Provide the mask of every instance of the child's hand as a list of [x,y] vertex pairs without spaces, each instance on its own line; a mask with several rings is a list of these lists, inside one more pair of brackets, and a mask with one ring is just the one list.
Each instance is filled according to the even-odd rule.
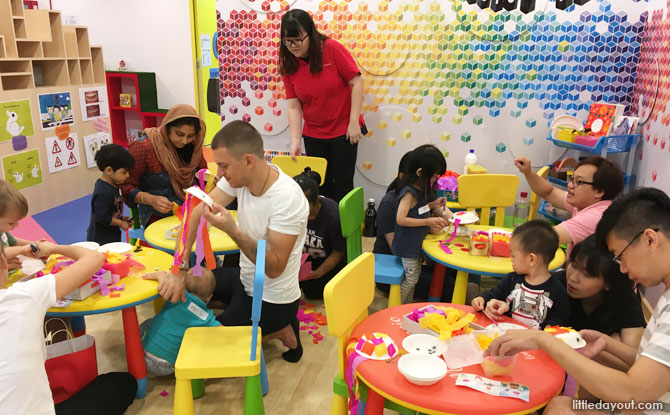
[[131,225],[126,221],[122,221],[120,225],[119,224],[119,228],[121,228],[121,230],[126,231],[129,229],[130,229]]
[[474,298],[471,302],[471,306],[473,307],[475,311],[481,311],[485,308],[486,303],[483,297],[479,296]]
[[432,228],[443,228],[447,226],[448,224],[446,220],[442,217],[431,217],[426,219],[427,223],[428,226]]
[[531,162],[529,158],[521,157],[514,159],[514,164],[522,174],[529,174],[532,172],[531,167]]
[[167,272],[165,271],[158,271],[150,273],[149,273],[142,276],[143,279],[150,280],[154,280],[159,282],[163,281],[162,280],[165,276]]
[[428,205],[431,210],[436,208],[443,207],[446,202],[446,197],[440,197],[436,199],[428,204]]
[[495,299],[491,299],[487,304],[484,313],[491,318],[495,320],[502,320],[502,315],[509,311],[509,306],[507,302],[502,301]]
[[57,250],[58,245],[50,242],[41,240],[33,243],[39,250],[31,255],[37,258],[43,258],[48,257],[54,253],[56,253],[56,248]]

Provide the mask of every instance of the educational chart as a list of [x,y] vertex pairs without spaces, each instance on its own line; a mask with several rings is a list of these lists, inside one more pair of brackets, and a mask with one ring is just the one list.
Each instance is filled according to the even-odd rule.
[[39,153],[37,149],[33,149],[28,151],[17,153],[2,157],[2,162],[4,179],[15,187],[20,190],[42,183],[42,170],[39,157]]
[[17,136],[30,136],[34,135],[30,103],[28,99],[24,100],[3,102],[0,103],[0,142],[8,141]]
[[104,132],[100,132],[95,134],[89,135],[83,137],[84,149],[86,156],[87,167],[90,168],[96,167],[95,155],[99,149],[103,146],[111,143],[112,142],[110,134]]
[[109,117],[109,108],[106,87],[102,86],[101,87],[85,88],[80,88],[79,93],[82,121],[91,121],[98,117]]
[[42,130],[51,130],[58,126],[66,124],[73,124],[74,120],[72,106],[71,97],[69,92],[61,92],[63,93],[45,94],[38,95],[38,98],[40,110],[40,121],[42,126]]
[[46,138],[45,143],[45,147],[47,155],[48,169],[50,173],[55,173],[67,169],[76,167],[81,165],[80,158],[79,146],[76,133],[71,133],[65,140],[61,140],[54,136]]

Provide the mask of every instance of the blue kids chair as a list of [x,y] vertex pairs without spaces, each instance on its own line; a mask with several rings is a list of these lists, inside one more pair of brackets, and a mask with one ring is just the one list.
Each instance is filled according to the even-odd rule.
[[190,328],[186,330],[175,365],[175,394],[173,410],[175,415],[193,414],[193,391],[202,388],[204,378],[246,377],[244,400],[244,415],[264,414],[263,396],[269,390],[267,375],[261,342],[262,336],[259,324],[261,314],[263,286],[265,277],[265,256],[266,242],[258,239],[252,308],[252,326],[227,326]]

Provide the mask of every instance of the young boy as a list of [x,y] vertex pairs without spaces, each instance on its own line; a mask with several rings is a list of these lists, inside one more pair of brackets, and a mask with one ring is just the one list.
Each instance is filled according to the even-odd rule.
[[103,176],[96,181],[91,203],[91,212],[89,225],[87,233],[87,240],[96,242],[101,245],[108,243],[121,241],[121,230],[126,231],[131,225],[128,217],[123,217],[123,202],[121,191],[118,186],[126,181],[129,176],[129,172],[135,164],[133,156],[121,146],[116,144],[109,144],[100,148],[95,157],[96,163]]
[[24,218],[28,212],[28,204],[26,199],[19,191],[6,181],[0,179],[0,246],[4,246],[9,270],[13,271],[21,268],[21,261],[17,257],[18,255],[31,256],[34,254],[30,246],[31,241],[13,237],[9,232],[17,226],[20,220]]
[[554,257],[558,244],[558,235],[551,225],[541,220],[532,220],[515,229],[510,242],[511,259],[514,271],[506,276],[497,286],[473,299],[471,304],[476,311],[482,311],[491,318],[499,321],[504,313],[534,329],[543,328],[548,325],[566,325],[569,317],[569,300],[564,286],[552,276],[548,269],[548,265]]
[[[142,339],[145,355],[147,370],[157,376],[169,375],[174,373],[174,366],[185,331],[191,327],[214,327],[220,325],[207,305],[217,284],[213,274],[210,270],[203,268],[201,277],[192,274],[193,269],[181,272],[186,275],[186,301],[167,302],[158,314],[153,318],[142,323],[141,331],[146,327]],[[154,279],[160,282],[166,275],[165,270],[143,276],[147,279]]]

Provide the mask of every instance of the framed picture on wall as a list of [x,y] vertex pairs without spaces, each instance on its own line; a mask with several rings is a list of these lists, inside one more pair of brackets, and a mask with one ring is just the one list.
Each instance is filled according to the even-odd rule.
[[98,117],[109,117],[109,108],[106,87],[93,87],[91,88],[80,88],[79,93],[82,121],[92,121]]
[[60,92],[62,93],[44,94],[37,95],[40,109],[40,120],[43,131],[54,129],[58,126],[66,124],[74,124],[74,120],[71,97],[69,92]]

